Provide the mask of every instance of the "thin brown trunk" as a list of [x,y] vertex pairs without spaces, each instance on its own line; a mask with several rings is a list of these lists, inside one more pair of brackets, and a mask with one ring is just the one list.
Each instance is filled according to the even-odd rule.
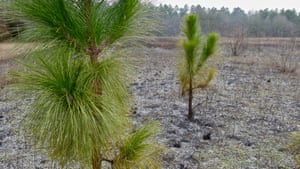
[[188,120],[193,121],[194,119],[193,109],[192,105],[193,95],[192,80],[192,78],[190,78],[189,83],[189,96],[188,111]]
[[[92,155],[93,156],[92,159],[92,164],[93,169],[101,169],[101,165],[102,159],[100,153],[96,147],[94,147],[94,151]],[[95,79],[94,78],[93,84],[93,88],[94,92],[98,95],[102,95],[102,93],[101,84],[99,80]]]
[[[90,57],[91,65],[94,66],[96,65],[98,58],[99,53],[96,48],[91,48],[93,47],[89,48],[88,53]],[[101,83],[98,79],[94,79],[93,82],[93,89],[94,93],[96,93],[98,95],[102,95],[102,92]]]
[[[98,48],[91,45],[90,46],[86,51],[87,53],[90,57],[91,64],[92,66],[96,66],[96,63],[97,65],[99,55],[106,46],[109,45],[109,39],[108,39],[104,41]],[[93,165],[93,169],[101,169],[101,165],[102,159],[99,151],[95,150],[94,151],[92,161]],[[93,80],[92,85],[94,93],[100,96],[103,94],[103,93],[100,80],[96,78],[94,79]]]
[[96,64],[98,59],[98,55],[97,54],[94,54],[90,55],[91,64],[94,65]]
[[94,163],[92,165],[93,169],[101,169],[101,160],[102,162],[101,157],[99,151],[98,152],[96,148],[93,153],[92,163]]
[[85,49],[86,53],[90,56],[90,58],[92,65],[96,64],[98,60],[99,54],[110,44],[110,40],[108,39],[107,39],[103,41],[99,47],[98,45],[98,47],[92,44],[91,43],[87,49],[86,47],[86,51]]
[[[100,154],[100,153],[94,146],[94,151],[92,157],[93,155],[92,161],[92,165],[93,169],[100,169],[102,168],[101,165],[102,160]],[[100,82],[98,79],[94,79],[92,83],[93,83],[92,85],[94,93],[96,93],[98,95],[102,95],[101,83]],[[90,58],[92,66],[95,66],[97,62],[98,58],[98,53],[95,52],[94,48],[90,48],[89,53]]]
[[[88,48],[86,48],[86,52],[89,56],[90,58],[91,64],[93,67],[97,64],[99,55],[103,49],[101,48],[97,48],[92,40],[92,35],[93,37],[92,31],[91,16],[92,4],[92,0],[84,0],[84,3],[86,8],[86,12],[85,16],[89,39],[88,37]],[[102,168],[101,164],[102,162],[102,158],[100,152],[97,147],[94,147],[94,150],[92,156],[92,168],[95,169],[100,169]],[[95,78],[92,83],[93,86],[92,86],[95,93],[100,96],[102,95],[102,92],[101,83],[99,79]]]

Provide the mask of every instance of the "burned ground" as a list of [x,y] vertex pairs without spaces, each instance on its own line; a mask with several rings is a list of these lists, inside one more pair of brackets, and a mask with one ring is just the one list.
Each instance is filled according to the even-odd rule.
[[[134,53],[127,58],[134,58],[138,66],[136,79],[132,84],[132,88],[134,104],[134,112],[131,116],[135,125],[139,126],[153,120],[159,121],[162,127],[162,133],[157,136],[158,141],[168,149],[164,156],[165,168],[209,169],[224,168],[228,169],[245,168],[295,168],[292,157],[285,149],[291,133],[299,130],[300,110],[300,76],[297,72],[291,73],[282,72],[274,62],[279,52],[276,47],[250,48],[243,56],[235,57],[227,56],[226,52],[222,52],[217,64],[218,74],[209,88],[196,91],[194,103],[195,109],[195,122],[190,122],[186,119],[187,111],[187,97],[180,97],[179,83],[177,76],[177,59],[181,52],[177,49],[154,48],[150,46]],[[23,131],[18,129],[22,121],[27,104],[30,102],[30,98],[24,100],[16,97],[16,93],[5,86],[0,92],[0,168],[57,168],[55,164],[42,155],[34,151],[31,145],[25,141]],[[15,65],[9,59],[1,60],[1,74],[5,75],[9,67]],[[3,64],[7,66],[4,70]]]

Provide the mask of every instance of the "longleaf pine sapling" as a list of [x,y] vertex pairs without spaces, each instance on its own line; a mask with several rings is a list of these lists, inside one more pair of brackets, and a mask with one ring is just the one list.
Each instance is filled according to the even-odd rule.
[[20,82],[19,87],[24,91],[28,91],[29,96],[34,98],[28,109],[28,118],[24,125],[34,144],[38,149],[46,150],[48,157],[60,164],[62,168],[76,163],[82,168],[101,169],[103,162],[108,162],[115,169],[129,169],[147,168],[152,169],[161,168],[160,155],[162,150],[152,138],[158,131],[155,123],[150,123],[134,132],[127,114],[131,111],[129,84],[132,70],[131,65],[115,50],[110,50],[116,42],[127,40],[136,35],[135,31],[139,30],[143,22],[142,5],[139,0],[104,1],[92,0],[15,0],[12,8],[26,23],[26,29],[21,33],[22,42],[30,42],[32,49],[28,52],[27,61],[23,72],[17,74]]
[[197,15],[193,14],[190,14],[185,17],[185,20],[182,32],[184,36],[182,42],[182,46],[184,51],[184,55],[185,56],[181,57],[179,71],[179,77],[181,86],[182,94],[183,95],[188,91],[188,114],[187,118],[191,121],[194,120],[194,115],[192,103],[193,99],[193,90],[199,88],[206,88],[213,78],[216,71],[212,68],[208,68],[206,64],[207,60],[212,57],[215,53],[217,48],[218,35],[216,33],[212,33],[208,35],[206,42],[202,42],[202,37],[200,31],[200,26],[199,21]]

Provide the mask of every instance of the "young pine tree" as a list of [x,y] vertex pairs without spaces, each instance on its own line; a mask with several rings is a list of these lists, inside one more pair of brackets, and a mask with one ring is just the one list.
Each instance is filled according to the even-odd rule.
[[200,27],[197,15],[193,14],[186,15],[184,26],[182,31],[185,36],[182,42],[182,46],[184,50],[184,58],[183,56],[180,62],[179,77],[182,89],[182,96],[188,91],[188,119],[192,121],[194,118],[192,103],[193,99],[193,90],[197,88],[203,88],[207,86],[213,78],[215,72],[213,68],[209,69],[206,65],[206,61],[216,52],[218,36],[215,33],[209,34],[206,42],[202,42],[202,38],[200,32]]
[[26,28],[22,35],[23,41],[30,42],[31,49],[23,73],[19,73],[20,85],[21,89],[29,92],[29,97],[33,97],[32,103],[29,107],[29,114],[25,126],[37,148],[45,149],[49,157],[57,162],[63,167],[75,161],[83,168],[101,169],[103,162],[109,163],[114,169],[155,168],[160,168],[160,156],[161,150],[151,138],[158,132],[157,127],[152,123],[134,132],[131,128],[130,121],[127,116],[131,107],[129,90],[130,74],[132,70],[127,62],[115,51],[109,49],[116,43],[126,39],[142,26],[141,7],[139,0],[120,0],[113,3],[101,0],[15,0],[13,8],[26,22]]

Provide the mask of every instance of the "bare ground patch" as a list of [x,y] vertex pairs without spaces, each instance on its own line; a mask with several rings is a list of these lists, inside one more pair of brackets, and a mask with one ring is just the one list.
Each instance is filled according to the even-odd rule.
[[151,120],[157,120],[161,122],[164,132],[158,139],[170,149],[165,156],[166,168],[211,169],[224,168],[228,169],[247,168],[295,168],[292,157],[289,153],[283,150],[288,142],[288,136],[293,132],[299,130],[300,102],[300,78],[295,74],[283,73],[271,64],[269,57],[275,57],[274,53],[268,48],[260,53],[253,52],[244,57],[224,57],[224,62],[219,66],[218,77],[214,80],[214,84],[207,90],[199,90],[195,96],[195,105],[196,119],[194,123],[189,123],[186,118],[187,112],[187,97],[179,97],[179,85],[176,70],[176,50],[168,50],[155,48],[147,51],[143,58],[145,63],[140,70],[138,78],[134,85],[137,112],[134,118],[139,122]]
[[9,70],[13,67],[13,62],[14,58],[18,57],[11,51],[15,48],[15,44],[11,43],[0,43],[0,87],[2,87],[10,83],[11,80],[9,76],[8,75]]

